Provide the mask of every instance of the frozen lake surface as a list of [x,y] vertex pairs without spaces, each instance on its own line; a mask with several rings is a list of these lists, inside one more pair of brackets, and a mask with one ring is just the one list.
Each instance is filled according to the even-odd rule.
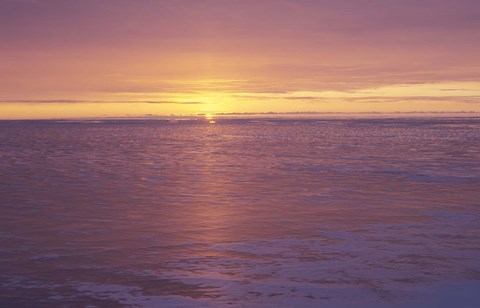
[[480,118],[411,118],[407,119],[216,119],[216,125],[204,120],[168,121],[4,121],[0,122],[0,307],[380,307],[480,307]]

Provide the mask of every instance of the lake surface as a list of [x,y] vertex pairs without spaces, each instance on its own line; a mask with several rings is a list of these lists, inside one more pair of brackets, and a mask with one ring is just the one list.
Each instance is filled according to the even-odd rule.
[[0,121],[0,307],[419,307],[480,307],[480,118],[333,119],[243,119],[215,119],[216,125],[204,120],[45,121]]

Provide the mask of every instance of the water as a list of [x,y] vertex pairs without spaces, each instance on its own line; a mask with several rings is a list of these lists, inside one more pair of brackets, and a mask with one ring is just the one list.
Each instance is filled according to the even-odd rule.
[[39,121],[0,121],[0,307],[7,307],[336,307],[479,307],[480,297],[480,120],[473,118],[418,119],[331,119],[327,120],[257,119],[216,119],[216,125],[200,120],[178,121],[89,121],[83,122]]

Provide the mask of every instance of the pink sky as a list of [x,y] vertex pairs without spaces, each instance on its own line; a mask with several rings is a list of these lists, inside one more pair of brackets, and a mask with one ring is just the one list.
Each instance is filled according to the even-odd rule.
[[410,0],[329,0],[202,0],[155,1],[151,0],[0,0],[0,118],[27,118],[93,116],[114,116],[176,113],[326,111],[354,112],[377,111],[480,111],[480,1]]

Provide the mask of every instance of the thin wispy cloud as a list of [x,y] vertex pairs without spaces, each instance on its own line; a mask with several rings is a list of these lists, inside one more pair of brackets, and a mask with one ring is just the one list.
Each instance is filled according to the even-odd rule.
[[23,100],[0,100],[0,103],[11,104],[9,103],[32,104],[80,104],[84,103],[91,104],[168,104],[191,105],[196,105],[205,104],[204,102],[188,101],[172,101],[164,100],[159,101],[151,100],[153,101],[147,100],[148,101],[136,100],[123,101],[121,100],[117,101],[95,100],[83,100],[61,99],[54,99],[48,100],[42,99],[34,100],[28,99]]

